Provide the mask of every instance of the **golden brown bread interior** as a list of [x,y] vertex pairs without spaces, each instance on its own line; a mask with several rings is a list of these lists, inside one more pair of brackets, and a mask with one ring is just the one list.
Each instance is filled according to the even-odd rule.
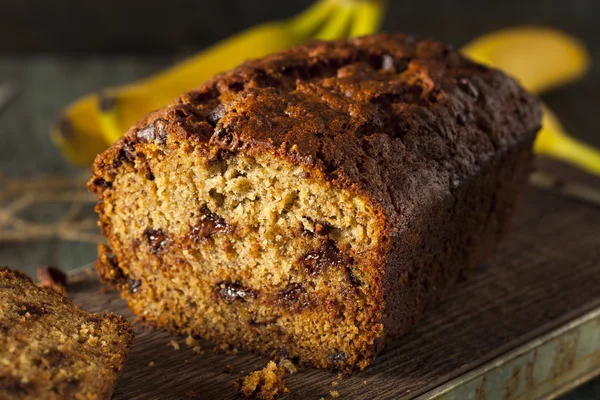
[[132,327],[124,317],[111,314],[98,315],[85,312],[74,306],[70,300],[54,289],[40,288],[25,274],[0,265],[0,399],[109,399],[118,375],[124,364],[133,338]]
[[347,370],[366,367],[386,340],[408,330],[427,307],[434,305],[492,251],[504,231],[520,187],[531,167],[531,147],[540,123],[538,102],[502,73],[471,62],[441,43],[395,34],[359,38],[349,42],[315,43],[249,62],[215,78],[144,119],[95,161],[89,188],[97,194],[100,225],[110,245],[101,245],[98,266],[101,278],[119,288],[133,311],[150,325],[204,337],[272,355],[279,354],[317,367]]

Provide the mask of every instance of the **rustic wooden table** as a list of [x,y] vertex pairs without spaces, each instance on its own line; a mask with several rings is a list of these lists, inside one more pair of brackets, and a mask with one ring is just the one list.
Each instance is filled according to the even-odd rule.
[[[12,103],[0,113],[0,170],[3,175],[13,178],[28,178],[51,175],[78,176],[83,172],[64,162],[49,140],[48,129],[58,111],[79,95],[100,88],[125,82],[158,69],[172,61],[163,57],[57,57],[43,56],[29,57],[0,57],[0,82],[7,80],[15,81],[19,88],[18,95]],[[36,267],[51,264],[70,270],[93,261],[95,257],[95,246],[90,243],[68,242],[53,239],[22,242],[0,242],[0,262],[15,267],[34,276]],[[587,81],[549,95],[545,99],[563,120],[571,131],[600,147],[600,136],[592,122],[595,117],[599,97],[596,93],[600,76],[595,72]],[[39,204],[24,212],[24,217],[44,221],[52,221],[58,212],[64,211],[60,206]],[[564,399],[600,399],[600,380],[596,380],[567,395]],[[575,218],[572,222],[573,236],[578,233],[578,224],[586,225],[586,216]],[[81,218],[94,217],[90,204],[81,211]],[[538,197],[539,207],[553,207],[555,203],[545,201],[543,196]],[[557,249],[557,256],[568,257]],[[535,242],[536,237],[529,237],[531,243]]]

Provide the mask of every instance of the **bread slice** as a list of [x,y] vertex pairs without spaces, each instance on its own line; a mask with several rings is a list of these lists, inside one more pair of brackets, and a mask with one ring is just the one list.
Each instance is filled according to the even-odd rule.
[[0,399],[109,399],[118,375],[124,364],[133,338],[132,327],[124,317],[111,314],[98,315],[85,312],[73,305],[71,301],[56,290],[40,288],[27,275],[0,265]]
[[277,353],[317,367],[346,370],[366,367],[386,340],[406,332],[428,308],[436,304],[462,279],[468,276],[493,250],[505,230],[521,186],[531,168],[533,140],[540,125],[539,103],[501,72],[474,63],[443,44],[400,34],[361,37],[347,42],[317,42],[246,63],[211,80],[140,121],[95,162],[89,188],[98,195],[99,222],[110,246],[101,245],[98,266],[100,277],[118,287],[134,313],[153,326],[195,335],[272,355]]

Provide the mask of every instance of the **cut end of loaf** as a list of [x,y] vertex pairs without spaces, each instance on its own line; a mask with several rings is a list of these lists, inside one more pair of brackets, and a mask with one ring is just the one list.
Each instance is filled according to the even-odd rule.
[[347,190],[334,187],[321,173],[267,154],[257,155],[230,154],[217,160],[190,154],[182,146],[171,148],[168,154],[148,151],[143,156],[124,162],[110,174],[96,175],[89,186],[102,196],[98,206],[102,228],[110,247],[101,245],[98,268],[102,278],[120,288],[133,311],[151,325],[231,344],[266,354],[295,358],[306,364],[324,368],[346,369],[356,366],[363,368],[369,363],[381,338],[382,288],[381,275],[373,266],[381,264],[378,254],[385,243],[380,215],[369,200]]
[[111,314],[91,314],[79,309],[65,296],[55,290],[39,287],[25,274],[0,265],[0,399],[65,399],[69,398],[88,399],[109,398],[118,375],[125,363],[133,337],[132,327],[125,317]]

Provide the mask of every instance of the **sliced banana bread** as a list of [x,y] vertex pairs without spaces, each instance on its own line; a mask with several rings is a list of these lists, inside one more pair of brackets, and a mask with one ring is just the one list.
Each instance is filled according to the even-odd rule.
[[531,167],[533,142],[540,125],[539,103],[503,73],[474,63],[443,44],[400,34],[385,34],[341,42],[317,42],[246,63],[213,79],[143,119],[95,161],[89,189],[97,194],[100,225],[110,246],[100,245],[98,271],[104,280],[118,287],[134,313],[153,326],[204,337],[272,355],[277,353],[315,367],[348,370],[367,366],[386,339],[406,332],[428,308],[434,305],[491,253],[505,230],[519,190]]
[[73,305],[71,301],[56,290],[38,287],[27,275],[0,265],[0,399],[109,399],[118,375],[124,364],[133,336],[131,324],[123,317],[110,314],[100,315],[85,312]]

